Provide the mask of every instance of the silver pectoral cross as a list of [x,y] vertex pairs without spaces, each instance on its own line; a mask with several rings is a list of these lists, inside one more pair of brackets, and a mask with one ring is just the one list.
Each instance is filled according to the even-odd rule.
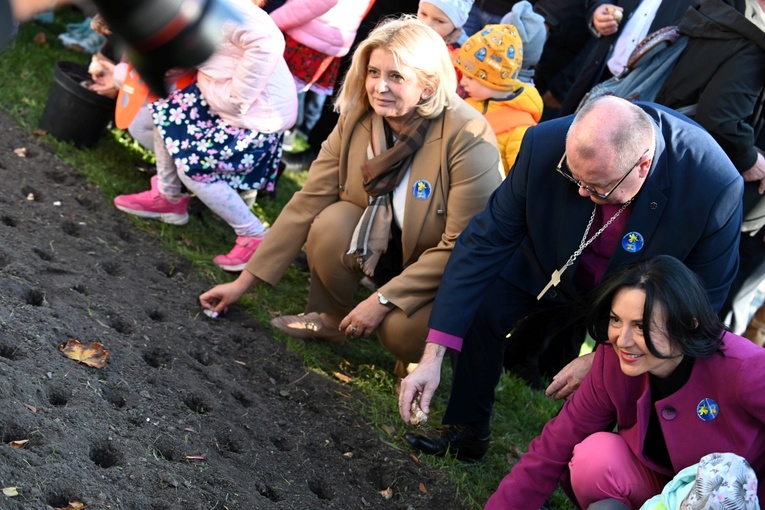
[[537,297],[537,300],[541,300],[542,298],[547,292],[551,287],[555,287],[559,284],[561,280],[560,278],[561,276],[568,266],[569,265],[565,265],[559,270],[557,269],[553,271],[552,275],[550,280]]

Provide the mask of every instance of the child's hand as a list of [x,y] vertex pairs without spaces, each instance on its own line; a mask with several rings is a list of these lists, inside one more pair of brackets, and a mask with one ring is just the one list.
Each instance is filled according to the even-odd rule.
[[94,83],[88,88],[100,95],[108,97],[116,97],[119,90],[114,80],[114,73],[115,65],[107,59],[100,59],[94,56],[88,69]]

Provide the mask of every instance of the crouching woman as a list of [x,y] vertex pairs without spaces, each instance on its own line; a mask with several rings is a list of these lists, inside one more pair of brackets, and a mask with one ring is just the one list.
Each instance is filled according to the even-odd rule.
[[[486,509],[538,509],[559,483],[580,508],[638,508],[661,490],[681,469],[696,464],[709,453],[731,452],[748,460],[760,480],[765,472],[765,350],[747,340],[723,329],[696,275],[673,257],[662,256],[632,265],[607,280],[596,291],[589,319],[591,335],[599,342],[593,366],[577,392],[564,404],[559,414],[549,422],[488,501]],[[765,496],[765,485],[759,485],[759,497]],[[616,422],[616,432],[606,431]]]

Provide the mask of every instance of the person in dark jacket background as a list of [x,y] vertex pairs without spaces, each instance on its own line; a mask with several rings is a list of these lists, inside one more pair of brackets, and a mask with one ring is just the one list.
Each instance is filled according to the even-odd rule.
[[765,277],[765,215],[755,212],[762,204],[762,195],[765,190],[765,157],[756,148],[758,125],[762,124],[762,106],[765,84],[765,0],[702,0],[698,8],[689,9],[679,23],[681,33],[689,37],[688,45],[658,95],[657,102],[675,109],[697,104],[693,118],[706,129],[722,147],[746,182],[744,205],[744,223],[740,246],[741,266],[721,313],[724,319],[732,311],[730,325],[733,331],[741,334],[747,326],[750,304],[755,291]]
[[657,102],[674,109],[697,104],[696,112],[691,116],[714,137],[747,181],[746,171],[755,173],[755,167],[762,167],[757,174],[763,173],[759,180],[765,177],[765,159],[755,151],[754,117],[758,99],[765,83],[765,20],[760,27],[744,15],[748,5],[757,6],[757,0],[703,0],[699,7],[689,9],[679,22],[680,33],[689,37],[688,44],[658,95]]
[[[646,20],[653,16],[648,26],[647,32],[644,36],[664,27],[676,24],[688,7],[697,4],[698,0],[661,0],[658,5],[651,5],[649,0],[586,0],[587,10],[586,19],[590,26],[590,30],[597,40],[592,46],[589,54],[582,61],[582,67],[577,78],[566,95],[559,112],[561,116],[575,112],[582,98],[593,86],[612,76],[607,64],[623,35],[630,36],[624,33],[634,16],[645,16]],[[628,45],[627,56],[640,40],[622,41]],[[603,21],[614,15],[614,22]],[[641,19],[635,18],[634,23],[641,23]],[[619,17],[615,16],[616,11],[620,11]]]

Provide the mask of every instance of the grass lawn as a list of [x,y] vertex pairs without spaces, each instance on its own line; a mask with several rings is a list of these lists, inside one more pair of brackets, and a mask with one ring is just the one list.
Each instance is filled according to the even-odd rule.
[[[449,459],[422,458],[424,462],[439,466],[448,473],[458,491],[459,503],[465,508],[481,508],[509,467],[559,408],[558,404],[509,377],[503,377],[499,386],[493,424],[494,440],[485,462],[469,465]],[[21,126],[31,131],[36,129],[52,84],[55,61],[66,60],[86,63],[90,57],[64,48],[55,35],[64,31],[67,22],[81,22],[82,16],[75,10],[64,9],[58,12],[53,24],[30,23],[23,25],[15,41],[6,48],[0,59],[0,107],[9,112]],[[394,387],[395,383],[391,371],[395,360],[372,339],[354,341],[335,349],[318,343],[298,342],[282,336],[282,340],[301,355],[307,368],[332,377],[333,372],[343,372],[367,398],[359,404],[370,422],[383,433],[392,428],[402,435],[406,428],[398,416]],[[45,136],[60,158],[75,167],[93,183],[99,186],[108,200],[119,194],[147,190],[148,177],[135,170],[136,163],[151,161],[151,155],[146,153],[124,132],[114,130],[91,149],[80,149]],[[235,236],[232,230],[208,211],[203,211],[200,221],[193,221],[181,228],[157,222],[135,219],[136,225],[160,240],[165,248],[185,257],[214,284],[231,280],[232,276],[216,268],[210,261],[216,254],[227,251],[233,244]],[[253,315],[266,322],[277,313],[300,313],[305,305],[308,285],[307,274],[291,267],[277,289],[262,285],[245,297],[244,302]],[[281,179],[276,199],[255,205],[257,214],[269,223],[275,219],[281,208],[308,176],[304,174],[288,173]],[[433,406],[431,422],[438,423],[446,405],[449,384],[443,382]],[[573,508],[559,492],[552,501],[552,508]],[[442,381],[450,381],[450,368],[445,366]]]

